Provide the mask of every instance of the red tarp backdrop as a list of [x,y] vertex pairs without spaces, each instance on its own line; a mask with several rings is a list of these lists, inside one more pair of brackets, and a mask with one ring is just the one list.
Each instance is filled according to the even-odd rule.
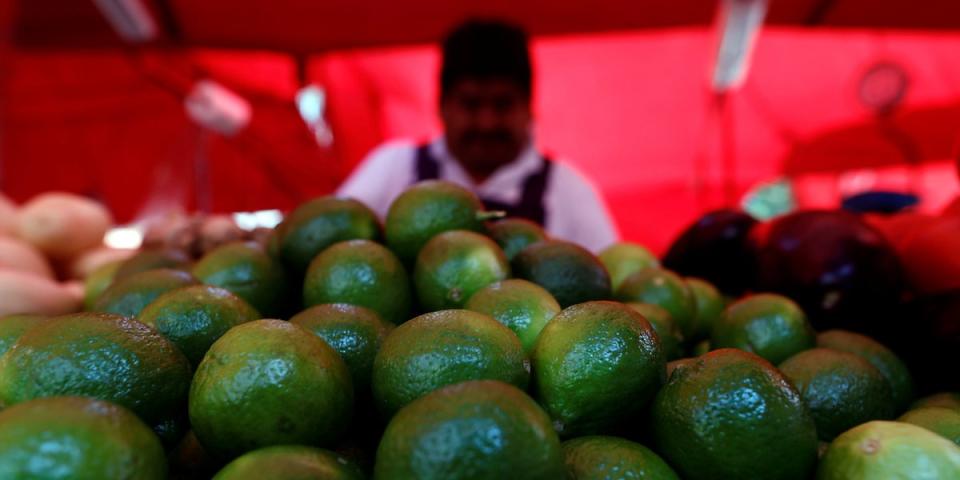
[[[76,191],[105,200],[123,222],[172,205],[216,211],[287,208],[313,195],[329,192],[371,147],[390,138],[425,139],[439,131],[435,116],[436,53],[433,47],[419,46],[316,52],[317,47],[366,43],[356,37],[365,31],[370,44],[427,39],[404,36],[403,21],[385,22],[381,28],[310,29],[306,19],[322,18],[303,2],[283,2],[248,31],[215,15],[219,2],[171,2],[181,43],[146,49],[119,48],[116,39],[98,30],[65,31],[45,36],[15,28],[13,46],[0,68],[0,188],[20,201],[49,188]],[[956,177],[949,160],[960,124],[960,34],[938,31],[809,30],[775,25],[800,23],[810,2],[773,2],[770,26],[760,36],[748,82],[719,110],[706,85],[715,44],[706,26],[536,37],[538,142],[594,179],[610,203],[623,235],[659,250],[700,211],[725,204],[730,186],[735,200],[755,184],[788,173],[796,178],[798,199],[805,205],[835,205],[842,193],[887,185],[929,193],[925,208],[935,209],[956,192]],[[236,137],[225,137],[195,125],[185,115],[182,101],[194,81],[212,77],[252,102],[252,123]],[[295,94],[307,82],[323,87],[334,140],[329,149],[318,145],[296,111]],[[861,93],[865,84],[882,92],[889,81],[881,77],[878,88],[863,78],[877,64],[891,65],[907,79],[897,108],[880,118]],[[891,4],[880,1],[870,15],[854,16],[844,1],[816,23],[847,25],[882,14]],[[625,17],[626,26],[645,27],[682,24],[663,11],[642,26],[639,16]],[[561,21],[569,16],[546,17],[535,28],[543,32],[577,30]],[[686,23],[705,24],[712,15],[712,7],[701,12],[690,1]],[[942,27],[944,23],[918,9],[912,26]],[[40,1],[20,3],[30,15],[47,20]],[[90,39],[87,45],[57,43],[57,37]],[[211,47],[275,47],[277,51],[224,49]],[[289,54],[297,46],[314,54]]]

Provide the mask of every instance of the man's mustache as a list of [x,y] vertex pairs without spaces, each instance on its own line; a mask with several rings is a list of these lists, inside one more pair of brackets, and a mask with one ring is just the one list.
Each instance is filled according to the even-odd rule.
[[472,143],[477,142],[488,142],[509,143],[515,141],[514,137],[509,131],[503,130],[494,130],[490,131],[468,131],[463,134],[462,141]]

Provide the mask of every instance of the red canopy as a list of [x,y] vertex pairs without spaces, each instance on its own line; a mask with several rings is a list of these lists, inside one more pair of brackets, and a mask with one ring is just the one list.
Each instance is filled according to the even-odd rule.
[[[703,1],[647,2],[507,2],[257,1],[147,1],[162,34],[159,42],[136,48],[121,43],[92,3],[61,0],[20,0],[16,5],[12,34],[0,81],[0,187],[20,201],[49,188],[76,191],[104,199],[124,221],[173,205],[218,211],[287,208],[311,196],[329,192],[371,147],[389,138],[425,139],[438,131],[434,113],[436,54],[432,47],[413,46],[344,50],[340,48],[430,41],[467,13],[497,14],[520,21],[541,35],[536,40],[538,142],[594,179],[609,200],[624,236],[659,249],[699,212],[738,197],[756,183],[788,172],[797,175],[803,201],[836,197],[845,170],[877,167],[877,148],[860,155],[838,154],[832,147],[871,136],[877,117],[858,92],[866,72],[879,63],[896,65],[909,79],[896,114],[920,145],[937,145],[921,151],[936,197],[926,208],[937,208],[957,187],[942,146],[960,127],[954,106],[960,103],[960,34],[928,29],[956,27],[960,19],[960,2],[935,0],[907,9],[898,1],[838,0],[774,1],[746,85],[720,108],[706,86],[715,43],[708,27],[715,5]],[[226,137],[195,125],[184,114],[183,100],[195,80],[212,77],[249,101],[253,108],[252,123],[237,136]],[[334,140],[331,148],[321,147],[298,115],[294,93],[307,82],[323,86]],[[874,27],[914,28],[910,31],[877,31]]]

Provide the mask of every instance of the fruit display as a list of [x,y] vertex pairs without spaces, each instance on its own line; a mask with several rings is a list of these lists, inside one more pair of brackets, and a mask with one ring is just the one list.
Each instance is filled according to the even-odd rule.
[[149,234],[140,249],[117,253],[94,241],[112,220],[88,201],[50,195],[25,206],[0,203],[18,218],[0,223],[0,479],[358,479],[393,480],[795,479],[960,478],[960,381],[951,367],[960,326],[960,295],[924,282],[913,288],[918,269],[904,269],[892,233],[849,213],[801,212],[762,222],[736,211],[712,211],[683,231],[662,258],[637,243],[619,242],[595,253],[550,234],[534,222],[487,211],[475,194],[452,183],[426,180],[399,194],[383,220],[357,200],[317,197],[292,210],[273,230],[238,231],[221,217],[178,217]]

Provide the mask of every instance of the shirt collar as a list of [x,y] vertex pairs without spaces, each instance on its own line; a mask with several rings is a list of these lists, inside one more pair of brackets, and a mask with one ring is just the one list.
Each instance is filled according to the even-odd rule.
[[496,170],[481,185],[476,185],[459,162],[450,153],[442,135],[431,144],[431,154],[442,164],[442,168],[450,168],[455,170],[455,175],[469,182],[468,186],[478,193],[482,197],[508,201],[516,201],[522,193],[523,184],[527,177],[542,166],[543,159],[536,149],[532,140],[527,144],[514,161],[501,166]]

